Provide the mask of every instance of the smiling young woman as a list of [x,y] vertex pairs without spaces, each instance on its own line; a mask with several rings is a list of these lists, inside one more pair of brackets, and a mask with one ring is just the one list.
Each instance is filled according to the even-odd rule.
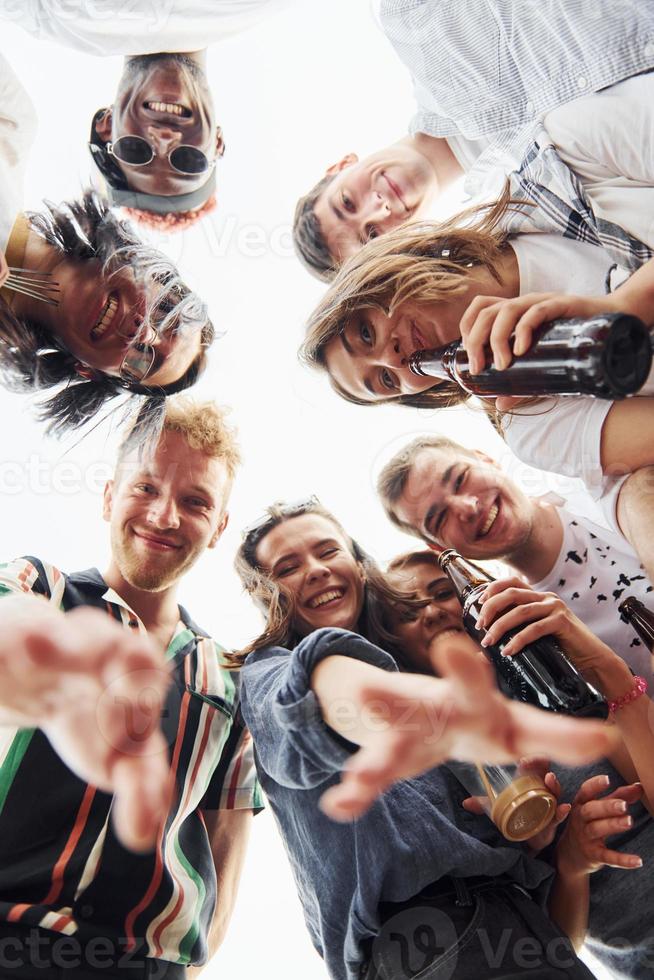
[[[493,687],[476,651],[461,648],[440,679],[398,672],[397,646],[386,618],[392,608],[412,609],[426,604],[393,586],[332,515],[315,498],[295,504],[271,506],[246,532],[235,563],[244,585],[266,618],[264,632],[233,660],[241,666],[243,715],[253,738],[260,779],[284,837],[311,937],[333,980],[395,980],[400,975],[399,948],[404,943],[411,959],[435,977],[450,976],[454,957],[459,980],[514,976],[508,959],[490,974],[482,943],[508,929],[515,942],[524,935],[524,912],[544,944],[566,942],[533,898],[551,875],[551,869],[519,846],[508,845],[485,817],[465,812],[461,804],[468,793],[451,770],[439,763],[474,744],[481,755],[497,753],[496,732],[513,732],[516,710],[532,732],[544,723],[561,751],[561,725],[579,724],[504,699]],[[368,712],[370,698],[403,717],[390,727],[398,737],[410,739],[390,754],[407,768],[383,781],[363,779],[358,790],[350,783],[352,756],[370,752],[378,759],[389,746],[381,720]],[[566,949],[566,972],[545,959],[535,978],[589,977],[587,970]],[[475,914],[485,915],[484,937],[469,934]],[[443,723],[434,739],[434,718]],[[568,737],[564,751],[576,741]]]

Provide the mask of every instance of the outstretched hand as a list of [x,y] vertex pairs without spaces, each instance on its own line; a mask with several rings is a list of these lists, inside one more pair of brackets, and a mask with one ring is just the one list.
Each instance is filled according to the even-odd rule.
[[148,638],[124,629],[101,611],[82,607],[63,614],[38,597],[18,596],[1,599],[2,634],[0,640],[0,723],[41,728],[63,761],[82,779],[115,796],[112,813],[115,829],[123,844],[136,851],[152,848],[168,807],[170,794],[168,752],[159,722],[169,679],[168,672]]
[[583,764],[607,754],[614,745],[615,736],[600,722],[562,717],[507,699],[497,690],[490,666],[481,660],[477,646],[467,637],[449,635],[445,648],[432,655],[437,678],[406,674],[389,674],[361,691],[362,710],[367,710],[379,736],[352,757],[339,784],[330,788],[321,799],[321,809],[335,820],[346,821],[361,816],[378,797],[394,782],[420,774],[451,758],[474,762],[507,763],[526,755],[548,754],[559,762],[574,765]]

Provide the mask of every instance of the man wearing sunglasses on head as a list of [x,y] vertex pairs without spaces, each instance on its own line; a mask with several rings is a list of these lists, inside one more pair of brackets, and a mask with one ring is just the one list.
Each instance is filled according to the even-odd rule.
[[0,0],[0,18],[13,21],[38,38],[55,41],[92,55],[125,55],[123,70],[112,104],[93,113],[89,149],[106,185],[106,193],[112,205],[128,208],[132,217],[163,230],[177,230],[194,223],[215,207],[216,164],[224,151],[222,132],[216,121],[215,109],[206,74],[206,45],[242,31],[260,19],[266,12],[287,6],[288,0],[163,0],[156,4],[149,0],[90,0],[74,8],[63,0],[35,0],[19,5],[13,0]]

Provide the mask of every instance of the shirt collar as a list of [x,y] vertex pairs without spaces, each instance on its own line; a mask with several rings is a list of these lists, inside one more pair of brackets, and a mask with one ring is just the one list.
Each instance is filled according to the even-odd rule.
[[[138,618],[131,608],[112,588],[108,587],[100,572],[95,568],[91,568],[69,575],[69,580],[88,589],[96,591],[101,599],[122,607]],[[180,620],[184,627],[189,629],[198,637],[208,638],[209,634],[194,622],[187,611],[183,606],[178,605]],[[175,634],[179,633],[179,624]]]

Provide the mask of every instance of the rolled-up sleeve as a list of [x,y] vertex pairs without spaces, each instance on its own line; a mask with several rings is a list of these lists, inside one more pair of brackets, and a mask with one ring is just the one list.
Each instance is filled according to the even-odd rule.
[[[254,741],[258,763],[269,776],[282,785],[295,788],[310,788],[320,785],[342,769],[353,750],[348,743],[330,728],[323,719],[319,703],[309,682],[316,666],[327,657],[335,655],[349,657],[389,671],[397,671],[397,665],[390,655],[358,635],[344,630],[327,628],[316,631],[304,639],[291,651],[279,647],[267,648],[250,655],[241,673],[243,714]],[[347,691],[344,685],[343,706],[347,711]]]

